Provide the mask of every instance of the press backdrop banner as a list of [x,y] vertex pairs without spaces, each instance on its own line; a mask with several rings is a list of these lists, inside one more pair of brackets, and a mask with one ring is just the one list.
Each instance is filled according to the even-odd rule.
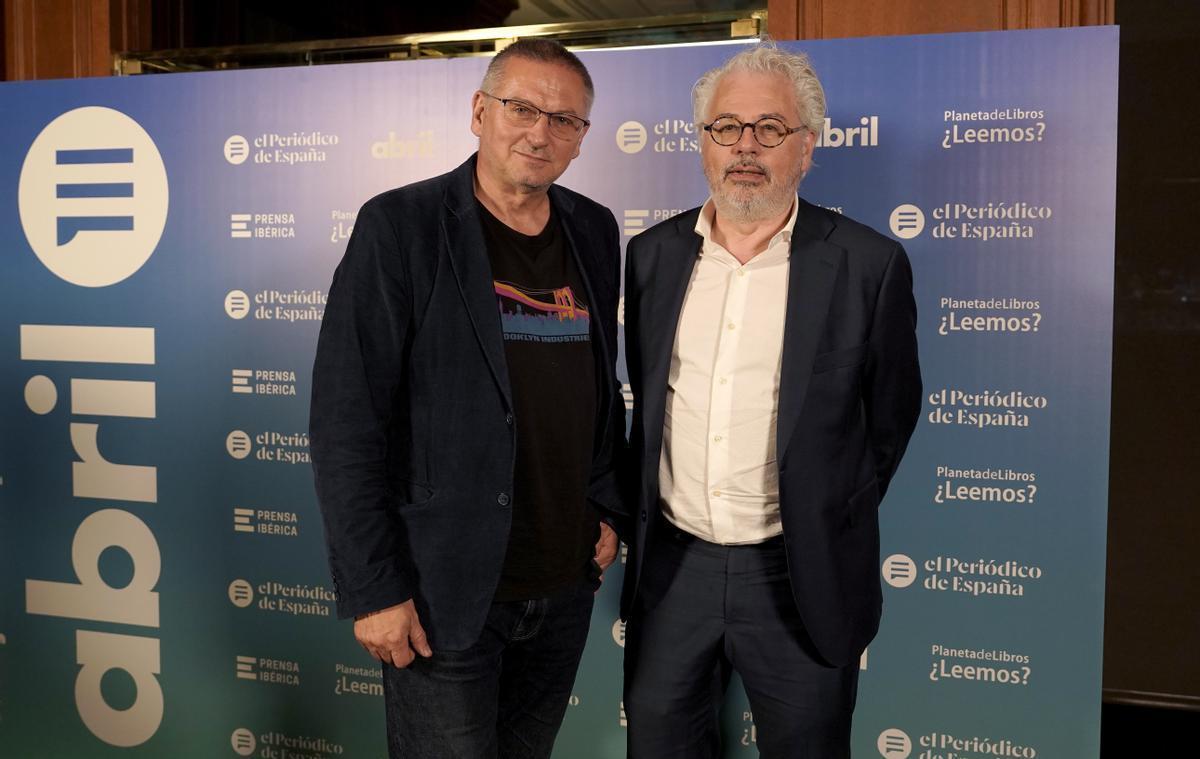
[[[3,605],[0,621],[0,753],[7,757],[383,758],[381,672],[336,619],[310,470],[306,431],[311,361],[329,283],[363,201],[382,191],[452,169],[473,151],[468,104],[488,60],[453,59],[0,85],[0,362],[0,510]],[[1118,35],[1115,27],[805,42],[829,94],[829,115],[803,195],[902,240],[914,264],[925,391],[922,421],[881,510],[884,623],[862,664],[853,754],[898,759],[1062,758],[1098,756],[1112,309]],[[598,95],[582,154],[560,181],[613,208],[625,240],[706,198],[688,93],[698,76],[739,49],[725,45],[585,52]],[[563,759],[623,757],[618,564],[601,589],[586,653],[555,756]],[[725,707],[726,757],[756,756],[754,718],[735,680]]]

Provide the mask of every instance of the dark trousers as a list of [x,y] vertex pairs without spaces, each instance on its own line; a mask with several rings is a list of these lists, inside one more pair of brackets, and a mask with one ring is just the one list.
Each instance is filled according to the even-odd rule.
[[419,656],[404,670],[384,664],[385,705],[390,759],[540,759],[549,757],[567,706],[587,636],[596,582],[583,580],[548,598],[493,604],[479,640],[466,651],[436,651],[428,660]]
[[818,660],[793,602],[782,537],[754,546],[718,546],[688,535],[662,521],[644,558],[637,599],[626,627],[624,707],[628,718],[628,759],[714,759],[720,752],[718,713],[732,671],[741,676],[753,714],[760,756],[770,759],[838,759],[850,756],[850,731],[857,686],[858,666],[830,667]]

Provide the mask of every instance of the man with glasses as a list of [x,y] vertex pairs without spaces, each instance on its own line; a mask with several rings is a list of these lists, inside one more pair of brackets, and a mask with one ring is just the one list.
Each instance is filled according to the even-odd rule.
[[877,510],[917,421],[921,395],[910,265],[901,246],[867,227],[796,197],[825,118],[824,94],[807,58],[765,43],[746,50],[699,79],[692,96],[710,198],[704,205],[634,237],[627,251],[625,316],[626,354],[635,402],[630,444],[639,510],[623,596],[629,758],[634,759],[709,759],[719,752],[718,708],[732,672],[740,674],[752,708],[759,754],[770,759],[847,757],[860,655],[878,629],[881,601]]
[[548,757],[565,711],[588,630],[594,592],[617,551],[616,536],[600,518],[617,506],[613,459],[624,446],[624,406],[614,372],[620,267],[617,225],[609,210],[554,183],[580,150],[593,97],[592,81],[580,60],[555,42],[524,39],[495,56],[472,102],[471,129],[479,139],[479,151],[451,173],[388,192],[365,203],[329,293],[314,366],[310,447],[340,617],[354,617],[355,638],[382,665],[390,756],[398,758]]

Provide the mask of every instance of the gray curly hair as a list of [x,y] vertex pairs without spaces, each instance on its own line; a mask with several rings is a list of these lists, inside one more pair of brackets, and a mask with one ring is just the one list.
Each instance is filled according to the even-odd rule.
[[709,102],[721,78],[732,70],[784,75],[794,88],[804,127],[819,136],[823,131],[826,108],[824,91],[808,56],[802,53],[793,53],[779,49],[773,41],[765,39],[756,45],[737,53],[722,65],[705,73],[694,85],[692,95],[694,121],[698,127],[706,122]]

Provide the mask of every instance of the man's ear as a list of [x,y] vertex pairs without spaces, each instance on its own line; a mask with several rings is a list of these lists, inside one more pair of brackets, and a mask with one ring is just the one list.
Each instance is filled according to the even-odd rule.
[[487,99],[482,91],[476,91],[473,96],[472,103],[471,132],[478,138],[481,134],[483,113]]
[[590,125],[584,127],[575,145],[572,157],[572,159],[579,157],[582,142],[587,133],[590,128]]
[[813,132],[806,129],[796,135],[803,137],[802,164],[802,171],[805,175],[812,166],[813,156],[817,135]]

